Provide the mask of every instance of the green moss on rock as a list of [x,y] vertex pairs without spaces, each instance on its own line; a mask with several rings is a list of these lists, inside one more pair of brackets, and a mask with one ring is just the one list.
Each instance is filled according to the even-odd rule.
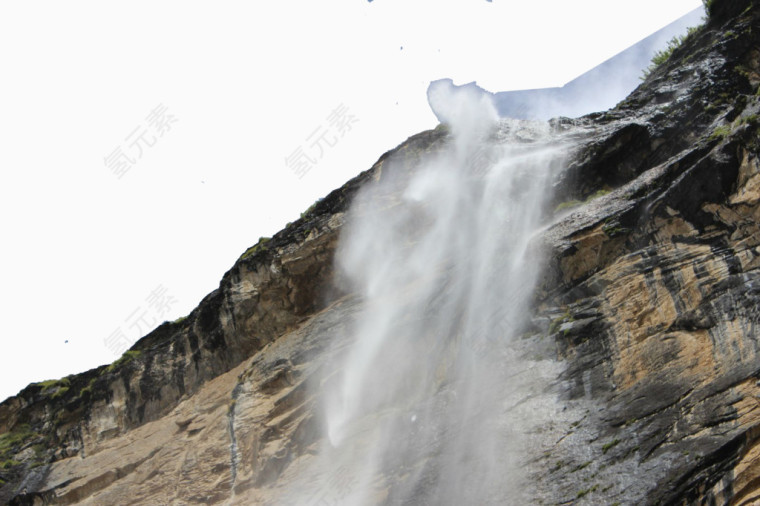
[[20,449],[23,445],[39,435],[32,431],[30,425],[26,424],[17,425],[13,430],[4,434],[0,435],[0,460],[3,464],[10,462],[15,462],[12,458]]
[[141,355],[141,350],[127,350],[121,357],[107,367],[107,372],[112,372],[116,369],[123,365],[128,363],[137,358]]
[[253,256],[261,251],[265,251],[268,249],[266,245],[270,241],[270,237],[260,237],[257,243],[253,246],[247,249],[241,256],[238,260],[244,260]]

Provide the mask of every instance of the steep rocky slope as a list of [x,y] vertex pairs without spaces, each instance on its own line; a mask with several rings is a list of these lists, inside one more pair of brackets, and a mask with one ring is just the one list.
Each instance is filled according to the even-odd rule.
[[[540,430],[542,444],[527,467],[535,485],[534,502],[549,504],[750,504],[760,502],[760,366],[757,309],[760,298],[760,8],[743,0],[715,2],[708,24],[692,36],[627,99],[612,110],[576,119],[553,119],[551,126],[579,140],[556,184],[554,221],[541,238],[548,264],[535,298],[533,324],[525,333],[525,346],[545,346],[565,368],[553,387],[566,411]],[[443,127],[412,137],[353,180],[320,201],[297,222],[243,254],[212,293],[183,321],[164,324],[141,340],[115,364],[50,383],[32,385],[0,405],[0,501],[15,504],[286,504],[297,483],[316,484],[306,504],[338,504],[356,481],[351,468],[325,473],[313,466],[323,433],[318,387],[334,380],[339,356],[351,342],[350,324],[363,302],[346,290],[331,263],[348,206],[359,188],[412,169],[423,156],[442,150],[451,138]],[[384,500],[393,503],[392,486]]]

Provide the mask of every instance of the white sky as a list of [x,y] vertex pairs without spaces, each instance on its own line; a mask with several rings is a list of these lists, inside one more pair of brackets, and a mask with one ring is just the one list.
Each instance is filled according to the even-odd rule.
[[[119,358],[103,341],[119,330],[132,342],[148,323],[175,319],[188,313],[219,281],[238,256],[261,236],[271,236],[318,199],[371,165],[380,155],[413,134],[437,125],[424,96],[430,80],[449,77],[457,84],[474,81],[492,92],[561,85],[702,4],[700,0],[546,0],[542,1],[486,0],[360,0],[264,2],[98,2],[4,2],[0,4],[0,143],[2,238],[0,265],[2,324],[0,328],[0,401],[29,383],[76,373]],[[285,158],[300,147],[317,162],[301,179],[286,165]],[[341,103],[356,120],[341,137],[326,117]],[[103,160],[119,148],[135,162],[119,179]],[[161,103],[175,120],[163,134],[145,118]],[[171,298],[161,310],[147,299],[158,286]],[[321,158],[313,142],[325,130],[329,135]]]

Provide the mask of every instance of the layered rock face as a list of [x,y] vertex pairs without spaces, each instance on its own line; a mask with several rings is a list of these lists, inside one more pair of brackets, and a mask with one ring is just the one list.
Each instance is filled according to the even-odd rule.
[[[625,101],[609,112],[550,122],[552,128],[578,138],[556,182],[552,221],[538,240],[548,260],[533,302],[532,325],[525,331],[524,346],[546,349],[562,370],[551,388],[562,413],[534,430],[540,437],[525,471],[530,478],[529,502],[548,504],[750,504],[760,503],[760,315],[760,96],[760,9],[747,1],[715,1],[707,24],[692,36]],[[414,136],[379,159],[373,167],[323,199],[300,220],[243,254],[214,291],[184,320],[159,326],[116,363],[52,383],[31,385],[0,405],[0,503],[22,504],[341,504],[357,482],[354,468],[321,468],[318,458],[326,436],[320,394],[340,374],[341,357],[353,341],[352,324],[364,301],[347,291],[332,263],[348,208],[358,189],[413,170],[421,159],[444,150],[452,140],[445,127]],[[374,502],[394,504],[393,483],[403,481],[402,471],[382,476],[390,490]],[[309,495],[293,495],[299,487],[307,487]]]

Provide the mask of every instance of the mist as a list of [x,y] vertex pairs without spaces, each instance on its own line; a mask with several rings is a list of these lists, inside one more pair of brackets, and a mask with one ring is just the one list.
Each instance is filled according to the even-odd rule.
[[350,293],[357,294],[363,305],[353,325],[351,346],[342,356],[336,372],[321,383],[326,438],[314,464],[323,475],[343,474],[345,485],[333,494],[336,504],[503,504],[506,498],[530,497],[529,477],[521,470],[540,443],[537,429],[560,409],[549,387],[561,370],[550,349],[532,328],[529,314],[532,295],[543,261],[534,240],[547,215],[552,177],[562,168],[565,149],[547,123],[499,119],[490,97],[473,87],[455,87],[449,79],[431,83],[427,100],[450,137],[444,149],[427,154],[411,172],[399,166],[383,165],[381,181],[366,186],[353,203],[337,252],[336,265]]

